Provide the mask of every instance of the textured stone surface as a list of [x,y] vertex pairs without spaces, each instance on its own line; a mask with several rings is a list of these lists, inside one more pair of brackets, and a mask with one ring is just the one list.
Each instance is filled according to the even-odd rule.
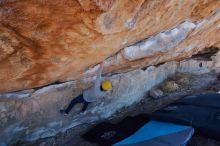
[[[202,60],[196,60],[186,60],[179,62],[168,62],[159,66],[151,66],[143,70],[139,69],[125,73],[115,75],[108,77],[113,82],[113,90],[106,99],[99,102],[90,104],[87,111],[83,113],[80,113],[76,111],[72,111],[69,116],[60,115],[59,110],[68,104],[71,100],[82,92],[82,88],[86,88],[87,82],[80,84],[74,81],[44,87],[37,90],[30,90],[12,93],[0,94],[0,141],[9,144],[14,143],[19,140],[24,140],[31,141],[42,138],[53,136],[60,132],[64,132],[68,129],[83,124],[96,122],[110,117],[119,110],[123,108],[139,102],[146,96],[148,91],[153,87],[159,84],[164,80],[178,72],[192,72],[197,74],[208,73],[216,69],[215,62],[211,60],[209,61],[202,61],[204,66],[198,67]],[[202,82],[197,84],[207,86],[208,82]]]
[[[183,1],[177,0],[162,0],[158,1],[142,0],[62,0],[0,0],[0,6],[0,92],[12,91],[37,87],[60,81],[64,81],[82,78],[83,72],[88,70],[88,68],[106,59],[106,72],[111,72],[123,69],[133,69],[142,66],[154,65],[159,63],[173,60],[177,60],[188,57],[206,47],[213,46],[220,47],[220,18],[220,0],[187,0]],[[127,54],[120,50],[144,39],[148,42],[143,49],[144,52],[138,51],[137,54],[142,54],[132,58]],[[150,40],[161,43],[156,45],[149,45]],[[184,24],[188,24],[187,29],[180,27]],[[156,49],[157,45],[165,45],[164,47]],[[173,41],[175,35],[178,39]],[[135,59],[144,58],[137,61]]]
[[163,92],[159,89],[151,89],[149,92],[149,94],[152,98],[157,99],[163,96]]
[[[64,132],[68,129],[84,123],[90,123],[108,118],[121,109],[141,100],[151,88],[158,84],[171,75],[177,72],[187,72],[199,74],[208,73],[213,70],[220,72],[220,52],[207,59],[186,59],[210,46],[220,47],[220,0],[187,0],[183,1],[175,0],[78,0],[0,0],[0,94],[0,129],[0,142],[11,144],[19,140],[26,140],[30,141],[46,137],[53,136],[59,132]],[[82,113],[72,112],[69,118],[59,114],[59,109],[65,106],[84,89],[90,86],[99,65],[104,60],[104,71],[113,84],[113,91],[105,100],[91,104],[86,112]],[[186,79],[178,82],[189,84]],[[60,83],[43,87],[52,83]]]
[[174,92],[180,90],[180,85],[178,84],[174,81],[168,81],[164,82],[161,86],[162,91],[167,92]]

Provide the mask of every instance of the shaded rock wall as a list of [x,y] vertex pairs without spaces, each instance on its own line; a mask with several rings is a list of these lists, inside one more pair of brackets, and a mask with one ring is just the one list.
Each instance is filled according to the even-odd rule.
[[[68,117],[60,114],[59,110],[69,103],[71,100],[82,92],[82,88],[86,87],[87,82],[80,84],[75,81],[71,81],[65,83],[47,86],[36,90],[35,89],[11,93],[0,94],[0,142],[8,144],[12,144],[19,140],[23,140],[30,141],[55,135],[60,132],[64,132],[68,129],[82,124],[96,122],[108,118],[123,107],[127,107],[139,101],[144,98],[149,90],[156,85],[160,84],[164,80],[177,72],[188,72],[198,74],[208,73],[217,69],[215,58],[219,58],[220,56],[214,55],[212,60],[204,60],[190,59],[177,62],[176,61],[168,62],[159,66],[151,66],[145,69],[139,69],[132,71],[107,77],[107,78],[111,80],[113,84],[113,89],[106,99],[99,102],[90,104],[87,111],[83,113],[79,113],[73,110]],[[93,80],[93,78],[89,78],[88,80]]]
[[[152,65],[173,60],[179,60],[191,56],[206,47],[213,46],[220,47],[220,37],[219,33],[220,15],[220,1],[216,0],[203,0],[197,1],[187,0],[183,1],[175,0],[162,0],[158,1],[142,0],[124,0],[120,1],[112,0],[45,0],[41,1],[33,0],[0,0],[0,7],[0,92],[14,91],[19,90],[42,86],[59,81],[65,81],[78,79],[82,78],[83,73],[96,64],[107,58],[105,72],[112,72],[124,69],[134,69],[139,67]],[[127,47],[144,39],[146,39],[142,44],[140,53],[138,50],[140,44],[131,47]],[[186,28],[181,26],[185,24],[191,24]],[[84,76],[93,74],[86,73]],[[125,51],[121,51],[124,47]],[[179,39],[175,40],[176,36]]]

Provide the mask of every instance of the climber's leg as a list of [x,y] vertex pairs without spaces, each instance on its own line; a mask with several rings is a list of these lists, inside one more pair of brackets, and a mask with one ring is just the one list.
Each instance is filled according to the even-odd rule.
[[85,111],[89,103],[90,102],[88,102],[84,100],[84,104],[82,110],[83,111]]
[[68,106],[65,110],[61,110],[62,113],[68,114],[74,106],[75,105],[79,103],[84,103],[83,94],[80,95],[72,100]]

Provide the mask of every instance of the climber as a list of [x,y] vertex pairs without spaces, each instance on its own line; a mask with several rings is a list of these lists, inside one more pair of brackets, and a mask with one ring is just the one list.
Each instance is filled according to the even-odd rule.
[[82,110],[83,111],[85,111],[89,103],[97,101],[105,97],[106,97],[107,93],[109,93],[111,91],[112,87],[112,85],[110,81],[108,80],[102,80],[101,74],[102,74],[103,67],[103,63],[101,63],[99,68],[98,73],[96,77],[96,80],[92,83],[95,84],[91,87],[83,91],[83,93],[77,97],[72,100],[66,109],[64,109],[60,110],[60,112],[66,115],[69,113],[74,106],[75,105],[79,103],[83,103],[84,104]]

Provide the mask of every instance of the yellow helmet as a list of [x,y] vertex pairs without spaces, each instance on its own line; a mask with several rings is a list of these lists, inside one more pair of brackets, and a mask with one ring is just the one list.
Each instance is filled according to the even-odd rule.
[[101,84],[101,86],[102,90],[107,91],[112,89],[112,83],[108,80],[104,80]]

